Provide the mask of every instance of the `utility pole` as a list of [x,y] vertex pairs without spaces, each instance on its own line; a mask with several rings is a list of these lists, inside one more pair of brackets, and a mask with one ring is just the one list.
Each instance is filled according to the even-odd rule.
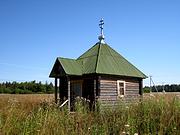
[[149,78],[150,76],[150,94],[152,91],[151,82],[152,76],[150,74]]
[[158,92],[157,88],[153,80],[151,75],[149,76],[150,78],[150,92],[152,92],[152,87],[151,83],[152,83],[156,91],[157,92]]
[[164,84],[166,82],[162,82],[163,91],[161,91],[165,93]]

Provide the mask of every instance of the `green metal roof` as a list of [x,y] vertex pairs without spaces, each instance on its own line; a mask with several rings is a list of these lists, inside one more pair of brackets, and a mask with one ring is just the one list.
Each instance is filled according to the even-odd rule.
[[76,60],[72,59],[58,58],[64,70],[67,75],[79,75],[96,73],[99,74],[103,74],[116,75],[133,77],[144,78],[146,78],[146,75],[145,75],[139,70],[129,62],[122,56],[108,45],[106,44],[96,43],[95,45],[77,59]]
[[58,57],[56,60],[56,61],[52,70],[49,76],[52,77],[70,75],[75,75],[77,76],[82,75],[82,65],[77,61],[73,59]]
[[82,71],[81,68],[82,70],[82,65],[77,61],[73,59],[71,59],[59,57],[58,59],[60,62],[67,75],[82,75]]

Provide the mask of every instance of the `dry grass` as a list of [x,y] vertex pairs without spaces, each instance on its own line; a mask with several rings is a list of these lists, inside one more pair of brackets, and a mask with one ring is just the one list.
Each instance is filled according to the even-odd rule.
[[53,94],[0,94],[0,112],[3,108],[4,109],[10,104],[15,104],[22,108],[23,109],[28,111],[33,109],[34,107],[43,102],[52,102],[54,99]]
[[18,100],[16,101],[21,102],[25,103],[23,102],[32,103],[37,103],[41,102],[45,100],[48,101],[52,101],[54,97],[54,95],[52,94],[0,94],[0,101],[7,101],[13,99]]
[[60,109],[57,105],[52,102],[53,98],[53,95],[0,95],[0,134],[11,135],[22,135],[26,134],[33,135],[45,135],[50,134],[57,135],[61,134],[62,135],[70,134],[75,135],[89,135],[110,134],[119,135],[125,134],[134,135],[135,133],[143,135],[153,134],[164,135],[180,135],[180,103],[179,96],[175,93],[166,94],[161,94],[145,95],[145,100],[137,104],[125,104],[120,102],[119,106],[115,110],[109,109],[98,112],[100,111],[91,112],[87,109],[82,106],[81,103],[76,104],[76,113],[70,114],[66,108]]
[[179,99],[180,99],[180,92],[153,92],[151,93],[144,93],[143,97],[145,98],[143,99],[153,99],[157,100],[162,98],[166,101],[170,101],[171,102],[174,98]]

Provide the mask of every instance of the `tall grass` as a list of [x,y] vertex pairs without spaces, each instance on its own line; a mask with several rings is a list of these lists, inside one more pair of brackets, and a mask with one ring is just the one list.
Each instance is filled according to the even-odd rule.
[[58,105],[57,105],[52,102],[44,102],[21,102],[17,99],[6,99],[0,98],[0,134],[24,135],[49,135],[53,134],[62,135],[70,135],[68,134],[77,135],[107,135],[111,134],[118,135],[125,134],[134,135],[135,133],[141,135],[151,134],[168,135],[180,135],[180,101],[176,98],[171,99],[173,100],[168,100],[162,96],[163,97],[149,99],[138,103],[127,104],[121,103],[115,108],[107,108],[100,111],[95,110],[94,112],[90,111],[86,106],[82,105],[83,103],[80,101],[76,103],[75,113],[69,113],[67,108],[60,109]]

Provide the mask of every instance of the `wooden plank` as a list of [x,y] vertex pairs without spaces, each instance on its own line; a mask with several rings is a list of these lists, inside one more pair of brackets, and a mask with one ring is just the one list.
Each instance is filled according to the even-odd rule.
[[126,92],[135,92],[135,91],[139,92],[139,89],[126,89]]
[[117,83],[101,83],[102,86],[117,86]]
[[137,87],[132,87],[134,88],[130,87],[126,87],[126,90],[130,91],[139,90],[139,88]]
[[105,91],[112,92],[110,91],[114,92],[117,91],[117,88],[101,88],[101,91]]
[[101,98],[105,97],[103,98],[110,97],[117,97],[117,94],[115,92],[114,94],[112,93],[108,94],[106,94],[100,95],[100,98],[103,97]]
[[[96,89],[98,89],[96,90],[96,97],[95,100],[97,100],[99,95],[100,95],[100,80],[101,80],[101,76],[99,76],[97,77],[97,82],[96,82]],[[96,102],[96,101],[95,102]]]
[[58,90],[57,83],[57,78],[55,78],[55,103],[57,103],[57,90],[58,92],[57,88]]
[[117,85],[113,85],[105,84],[101,84],[101,88],[105,87],[109,88],[113,88],[111,87],[116,88],[117,88]]
[[126,91],[139,91],[139,88],[135,87],[137,88],[130,88],[126,87]]
[[108,97],[110,98],[103,97],[101,97],[97,100],[110,101],[114,101],[118,100],[117,96],[113,97]]
[[60,78],[59,79],[59,100],[61,97],[60,95],[61,93],[60,94],[61,90]]
[[133,79],[129,80],[124,80],[128,83],[138,83],[138,80],[134,80]]
[[70,112],[71,102],[70,101],[71,97],[70,92],[71,94],[70,89],[70,81],[69,77],[67,78],[68,82],[68,109]]
[[117,87],[100,87],[100,88],[105,90],[116,91],[117,89]]
[[126,86],[126,89],[139,89],[139,86]]
[[139,88],[139,84],[135,85],[132,85],[126,84],[127,87],[135,87]]
[[139,88],[135,87],[134,88],[130,87],[132,88],[126,87],[126,91],[139,91]]
[[126,87],[133,88],[134,88],[134,87],[139,89],[139,85],[127,85],[126,83]]
[[113,88],[111,87],[116,88],[117,88],[117,85],[111,84],[101,84],[101,88],[105,87],[109,88]]
[[138,86],[139,88],[139,84],[138,83],[134,84],[136,83],[126,83],[127,86]]
[[101,90],[101,93],[117,93],[117,91],[104,90]]
[[116,80],[102,80],[101,78],[100,82],[102,83],[104,83],[102,82],[109,83],[107,82],[112,83],[116,82]]
[[100,88],[103,89],[101,88],[108,89],[116,89],[118,87],[111,85],[113,86],[110,85],[104,86],[102,84]]
[[101,89],[101,92],[104,93],[117,93],[117,90],[115,89],[110,90],[108,89]]
[[117,93],[100,93],[100,96],[117,96]]

